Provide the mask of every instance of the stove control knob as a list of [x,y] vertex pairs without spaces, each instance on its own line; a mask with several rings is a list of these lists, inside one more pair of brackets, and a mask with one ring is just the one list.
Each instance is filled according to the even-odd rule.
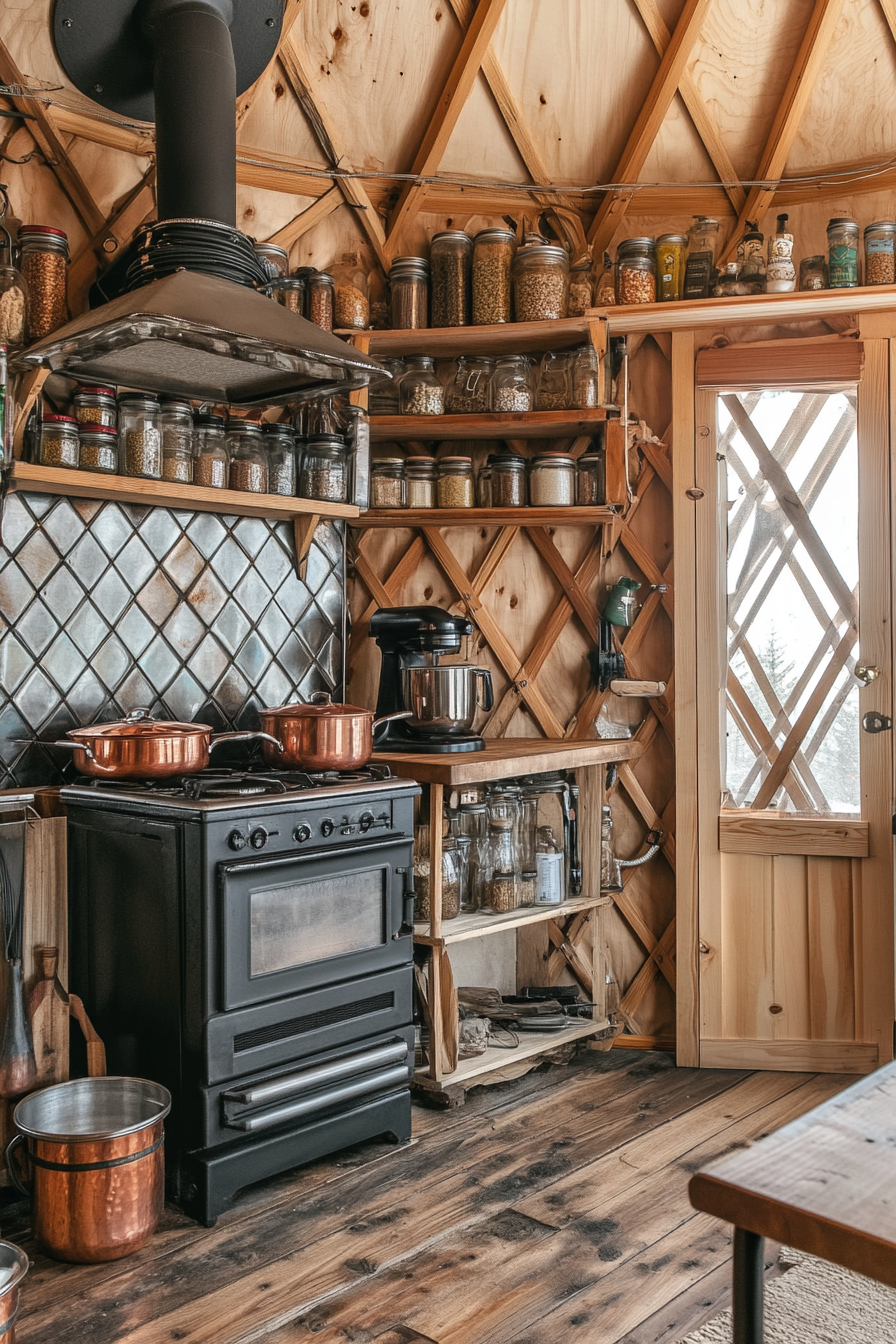
[[249,841],[253,849],[260,850],[264,848],[268,841],[269,833],[262,825],[253,831],[250,836]]
[[311,828],[305,824],[302,824],[295,829],[294,834],[294,839],[299,843],[303,843],[310,839],[311,835]]
[[328,837],[334,832],[334,822],[328,818],[321,822],[320,829],[321,833],[324,837]]
[[228,846],[233,850],[238,851],[244,849],[247,843],[247,837],[238,830],[234,830],[228,837],[227,842]]
[[376,819],[373,813],[369,811],[364,811],[359,818],[359,823],[362,833],[366,832],[375,825]]

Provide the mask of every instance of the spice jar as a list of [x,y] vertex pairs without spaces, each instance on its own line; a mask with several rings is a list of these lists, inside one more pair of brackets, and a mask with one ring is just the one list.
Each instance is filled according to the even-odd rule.
[[406,489],[406,504],[409,509],[422,509],[436,507],[436,462],[434,458],[423,456],[413,456],[406,459],[405,463]]
[[118,434],[115,428],[107,425],[82,423],[78,429],[79,447],[79,469],[114,475],[118,470]]
[[455,327],[468,325],[470,318],[471,263],[473,250],[473,240],[463,231],[449,230],[435,234],[430,243],[430,263],[432,283],[432,326],[437,327]]
[[524,507],[527,502],[526,460],[521,456],[498,454],[493,459],[491,473],[491,507],[499,508],[514,507]]
[[267,459],[263,444],[260,424],[250,421],[236,420],[228,422],[226,441],[229,458],[228,484],[230,489],[255,493],[267,493]]
[[570,373],[570,357],[567,351],[547,352],[542,358],[535,398],[535,410],[569,410],[571,396]]
[[282,277],[272,281],[270,288],[272,297],[289,310],[300,316],[304,316],[305,308],[305,282],[301,279],[286,277]]
[[402,357],[389,356],[380,361],[392,376],[391,380],[383,380],[375,386],[371,386],[369,394],[369,406],[370,414],[383,415],[396,415],[400,413],[399,382],[407,370],[406,362]]
[[408,356],[407,362],[408,370],[401,380],[400,387],[400,399],[401,413],[405,415],[441,415],[444,411],[444,390],[442,384],[434,372],[434,360],[430,355]]
[[117,406],[114,392],[111,388],[82,386],[75,391],[72,401],[74,418],[81,424],[98,424],[113,428],[117,427]]
[[397,509],[406,507],[406,491],[405,464],[402,458],[390,457],[375,459],[371,462],[371,484],[370,499],[371,507],[383,509]]
[[828,288],[827,264],[825,258],[821,253],[801,259],[799,274],[799,290],[804,291],[816,291]]
[[896,259],[894,259],[894,239],[896,239],[896,223],[889,221],[879,221],[866,226],[864,233],[865,263],[864,281],[865,285],[891,284],[896,282]]
[[60,230],[39,225],[21,225],[18,232],[21,255],[21,268],[28,294],[26,329],[28,342],[40,340],[59,328],[67,321],[67,276],[68,250],[67,235]]
[[568,317],[583,316],[592,305],[591,259],[587,254],[570,267],[567,312]]
[[548,244],[535,244],[521,249],[517,252],[513,265],[513,287],[516,320],[522,322],[557,319],[566,317],[569,285],[569,266],[568,255],[565,248]]
[[[5,240],[6,252],[6,264],[0,264],[0,343],[6,345],[8,351],[13,351],[23,346],[26,339],[28,296],[26,283],[20,271],[11,262],[11,241],[7,233]],[[0,224],[0,232],[6,232]]]
[[858,242],[859,234],[857,222],[853,219],[837,217],[831,219],[827,227],[829,284],[830,289],[854,287],[858,286]]
[[472,325],[487,325],[510,322],[511,318],[511,274],[516,245],[515,235],[507,229],[491,228],[479,232],[474,238],[472,269],[472,302],[471,307]]
[[531,411],[533,400],[531,380],[531,361],[526,355],[509,355],[498,360],[489,386],[489,410],[498,413],[515,413]]
[[225,442],[223,417],[214,414],[205,413],[194,416],[194,444],[193,485],[217,489],[226,488],[228,481],[229,461]]
[[118,405],[120,470],[127,476],[159,480],[162,474],[161,408],[158,399],[137,392],[119,395]]
[[294,497],[296,490],[296,468],[295,435],[290,425],[282,423],[263,423],[262,428],[262,438],[267,460],[267,493]]
[[79,443],[77,422],[73,417],[53,414],[44,414],[41,426],[40,449],[40,465],[54,467],[78,468],[79,463]]
[[396,258],[390,267],[389,278],[391,293],[391,322],[393,329],[420,329],[429,327],[429,265],[424,259],[412,256]]
[[191,484],[193,477],[193,421],[192,408],[188,402],[165,400],[161,404],[162,460],[162,475],[165,480]]
[[472,461],[469,457],[452,456],[445,457],[438,461],[437,498],[439,508],[457,509],[474,507],[474,491]]
[[334,324],[334,281],[332,276],[325,272],[318,271],[306,279],[307,318],[327,332],[332,332]]
[[369,325],[369,309],[368,284],[366,272],[360,264],[360,258],[355,254],[344,254],[341,265],[335,267],[333,272],[334,288],[334,320],[336,328],[349,329],[366,329]]
[[473,414],[487,411],[489,407],[489,384],[495,368],[495,361],[489,358],[474,356],[461,356],[456,363],[456,375],[446,392],[446,411],[450,414]]
[[675,301],[683,298],[686,260],[688,241],[687,236],[670,233],[658,236],[656,242],[657,286],[657,297],[659,301]]
[[604,448],[594,448],[579,457],[576,462],[576,504],[580,506],[600,506],[606,503],[606,464]]
[[304,454],[300,475],[299,494],[305,498],[338,503],[347,502],[347,464],[345,443],[339,435],[320,434],[309,437]]
[[609,253],[605,252],[603,256],[603,268],[598,277],[595,292],[595,306],[600,307],[615,306],[616,300],[615,268]]
[[572,506],[575,502],[576,494],[576,464],[572,457],[555,453],[545,453],[537,456],[532,460],[529,481],[530,505],[537,507]]
[[588,344],[577,348],[572,353],[571,393],[570,404],[573,409],[593,409],[601,406],[601,372],[599,355],[592,345]]
[[616,299],[619,305],[648,303],[656,301],[656,263],[654,241],[649,238],[631,238],[621,241],[617,250]]

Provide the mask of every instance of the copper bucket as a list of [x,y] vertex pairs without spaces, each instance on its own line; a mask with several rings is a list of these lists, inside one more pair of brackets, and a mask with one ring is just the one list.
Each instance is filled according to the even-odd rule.
[[[162,1085],[136,1078],[104,1077],[74,1080],[41,1090],[19,1102],[13,1114],[18,1133],[7,1148],[7,1163],[14,1185],[31,1198],[33,1231],[38,1242],[53,1258],[78,1263],[96,1263],[124,1258],[144,1245],[156,1228],[164,1204],[164,1119],[170,1108],[171,1096]],[[14,1150],[27,1141],[27,1161],[32,1170],[31,1189],[26,1188],[17,1169]]]
[[19,1286],[29,1267],[28,1257],[22,1250],[11,1243],[0,1240],[0,1344],[15,1344],[19,1291]]

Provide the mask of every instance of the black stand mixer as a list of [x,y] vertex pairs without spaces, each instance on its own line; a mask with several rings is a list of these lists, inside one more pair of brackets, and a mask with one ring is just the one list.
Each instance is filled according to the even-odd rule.
[[459,653],[462,638],[473,633],[471,621],[435,606],[381,608],[371,617],[370,634],[383,652],[376,712],[377,717],[410,710],[410,718],[386,723],[374,742],[374,751],[417,752],[465,752],[482,750],[485,744],[481,736],[471,731],[477,708],[491,709],[494,700],[490,671],[468,664],[438,664],[441,655]]

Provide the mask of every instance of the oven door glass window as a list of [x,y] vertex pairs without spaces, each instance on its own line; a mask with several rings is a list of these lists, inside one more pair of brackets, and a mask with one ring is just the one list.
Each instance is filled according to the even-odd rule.
[[254,978],[296,967],[381,946],[385,940],[386,869],[376,868],[367,871],[328,877],[311,878],[276,886],[262,885],[250,892],[250,976]]

